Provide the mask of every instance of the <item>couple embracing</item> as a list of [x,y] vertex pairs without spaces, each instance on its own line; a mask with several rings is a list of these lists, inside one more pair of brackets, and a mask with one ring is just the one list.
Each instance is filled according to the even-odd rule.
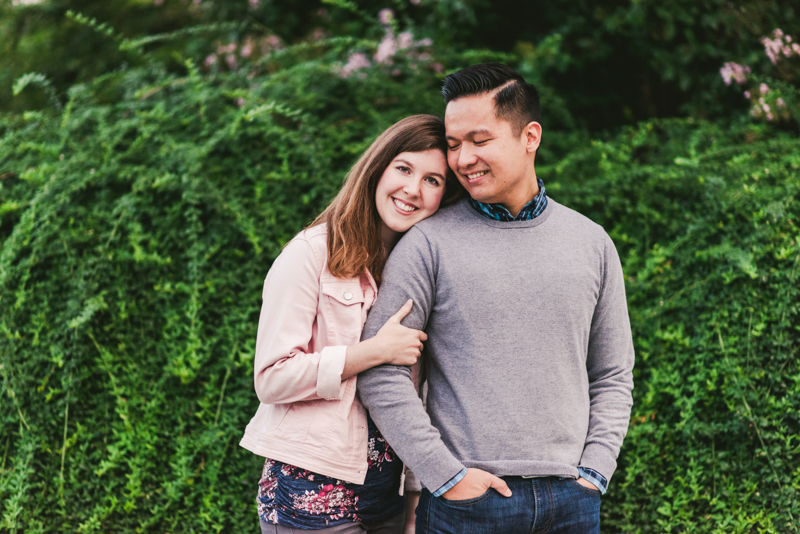
[[287,244],[265,278],[255,357],[255,388],[261,404],[240,445],[266,458],[259,486],[258,504],[262,532],[409,533],[598,533],[600,502],[613,473],[630,416],[634,356],[621,265],[613,243],[601,227],[548,197],[533,165],[542,134],[538,92],[516,72],[501,64],[482,64],[453,73],[444,80],[445,120],[423,114],[402,120],[382,133],[352,168],[338,196],[312,224]]

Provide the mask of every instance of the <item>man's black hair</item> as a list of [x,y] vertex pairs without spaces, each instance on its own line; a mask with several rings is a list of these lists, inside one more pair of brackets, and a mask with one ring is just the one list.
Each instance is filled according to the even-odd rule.
[[447,76],[443,84],[442,93],[446,104],[462,97],[485,94],[502,87],[494,96],[494,108],[496,116],[511,123],[517,134],[521,133],[524,127],[532,121],[540,122],[541,115],[538,91],[533,84],[526,83],[521,75],[509,67],[499,63],[486,63],[471,66],[460,70]]

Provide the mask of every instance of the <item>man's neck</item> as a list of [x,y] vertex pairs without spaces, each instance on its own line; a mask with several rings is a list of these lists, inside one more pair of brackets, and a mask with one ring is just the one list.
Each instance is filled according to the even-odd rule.
[[513,217],[516,217],[525,205],[535,198],[539,191],[538,180],[534,174],[532,181],[528,183],[525,187],[521,187],[516,191],[513,192],[513,198],[503,202],[499,203],[508,210]]

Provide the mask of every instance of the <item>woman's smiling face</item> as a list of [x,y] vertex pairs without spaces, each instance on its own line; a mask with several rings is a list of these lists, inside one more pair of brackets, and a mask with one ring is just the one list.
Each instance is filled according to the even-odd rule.
[[430,216],[438,209],[444,193],[447,164],[444,154],[440,150],[433,149],[422,152],[403,152],[396,156],[383,172],[376,189],[376,207],[383,224],[382,235],[384,242],[393,244],[406,231],[414,224]]

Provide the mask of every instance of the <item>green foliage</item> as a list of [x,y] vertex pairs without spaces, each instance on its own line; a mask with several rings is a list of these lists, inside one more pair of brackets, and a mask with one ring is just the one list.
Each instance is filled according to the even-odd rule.
[[[75,85],[28,64],[18,75],[14,88],[28,112],[0,117],[0,448],[0,531],[135,532],[244,532],[256,528],[255,495],[262,462],[236,444],[258,404],[252,389],[252,360],[263,277],[284,243],[317,214],[370,140],[391,123],[411,113],[444,111],[437,90],[445,70],[473,62],[514,57],[497,51],[432,47],[418,42],[427,28],[477,16],[484,7],[452,1],[395,6],[393,20],[378,25],[374,10],[349,12],[356,3],[337,1],[326,3],[327,30],[316,39],[273,39],[269,27],[258,36],[270,45],[237,64],[222,59],[250,43],[229,23],[248,7],[218,4],[220,25],[205,12],[193,12],[191,29],[167,17],[154,36],[132,40],[129,21],[73,14],[68,30],[88,43],[99,37],[112,52],[82,73]],[[601,223],[614,238],[623,259],[637,355],[632,423],[603,510],[604,530],[612,532],[796,532],[800,516],[800,368],[798,362],[800,140],[767,124],[748,125],[738,118],[728,127],[691,119],[649,121],[589,143],[571,91],[539,81],[547,121],[537,167],[552,196]],[[518,51],[527,77],[576,69],[573,34],[565,30]],[[396,39],[401,30],[413,30],[415,43],[380,62],[374,57],[381,39]],[[625,9],[656,9],[643,1],[609,14],[599,9],[596,19],[608,22],[596,36],[619,35]],[[313,28],[298,18],[286,22],[296,37]],[[132,1],[119,11],[127,16],[148,12]],[[183,14],[181,4],[165,1],[165,14]],[[445,38],[457,43],[459,27],[441,28]],[[665,21],[675,14],[667,5],[655,19]],[[697,27],[683,17],[672,28]],[[788,90],[797,91],[792,77],[782,76]],[[266,3],[274,13],[285,13],[278,2]],[[53,1],[55,17],[67,4]],[[710,72],[719,84],[719,63]]]
[[[693,116],[718,118],[740,113],[747,106],[740,93],[721,83],[717,71],[726,61],[760,62],[771,71],[758,40],[778,27],[793,35],[800,35],[800,13],[791,2],[776,0],[677,0],[666,2],[656,0],[575,2],[567,0],[518,2],[513,0],[382,0],[375,2],[332,0],[205,0],[201,2],[170,0],[118,0],[112,3],[95,0],[51,0],[39,5],[17,6],[0,1],[0,110],[19,111],[42,104],[33,92],[13,100],[6,87],[25,72],[43,72],[62,93],[71,85],[115,70],[122,60],[137,66],[140,60],[109,39],[143,35],[172,35],[172,42],[153,51],[174,70],[181,65],[167,61],[175,50],[201,64],[204,58],[230,43],[240,47],[273,36],[291,44],[319,42],[334,35],[358,35],[380,40],[380,30],[372,23],[381,9],[392,9],[395,23],[412,30],[418,36],[436,38],[436,52],[446,71],[466,65],[457,61],[465,50],[484,49],[502,52],[531,79],[554,88],[578,126],[597,131],[655,117]],[[183,32],[198,25],[220,27],[204,34]],[[83,21],[63,17],[68,10],[86,15]],[[93,19],[106,22],[93,27],[84,23]],[[560,122],[545,124],[548,129],[561,126]]]
[[[48,107],[0,121],[0,367],[3,401],[0,405],[0,447],[5,458],[0,475],[0,531],[45,532],[57,523],[63,532],[223,532],[252,530],[257,523],[254,498],[261,460],[237,446],[244,427],[258,406],[252,387],[252,361],[263,277],[284,243],[316,215],[372,137],[410,112],[441,112],[438,74],[412,50],[394,55],[392,67],[376,64],[344,76],[342,69],[353,51],[373,55],[376,41],[341,37],[313,47],[297,45],[265,58],[255,69],[203,74],[190,59],[174,74],[152,61],[71,88],[63,111]],[[18,85],[41,79],[30,75]]]
[[617,471],[603,507],[605,529],[622,532],[797,532],[800,519],[800,364],[797,359],[800,334],[800,144],[795,136],[783,136],[757,126],[723,129],[708,123],[672,120],[643,123],[606,142],[597,142],[542,172],[557,179],[547,192],[603,225],[615,241],[623,260],[636,351],[634,410]]

